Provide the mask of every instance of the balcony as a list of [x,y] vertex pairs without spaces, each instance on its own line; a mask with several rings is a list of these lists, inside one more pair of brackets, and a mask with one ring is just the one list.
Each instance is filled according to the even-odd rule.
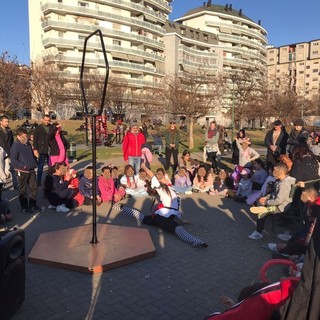
[[105,20],[118,23],[118,24],[122,22],[125,25],[134,26],[138,26],[152,33],[162,36],[165,34],[165,30],[161,27],[145,21],[139,19],[126,17],[119,15],[114,14],[96,9],[93,9],[85,7],[65,5],[61,3],[56,3],[50,2],[40,6],[44,16],[52,12],[59,13],[64,14],[62,15],[68,14],[78,16],[84,16],[101,20]]
[[[147,44],[152,47],[156,48],[158,50],[164,50],[165,46],[163,42],[159,40],[155,40],[132,32],[124,32],[116,30],[101,27],[98,29],[102,30],[103,36],[109,36],[120,39],[124,39],[130,41],[134,41],[140,44]],[[73,22],[65,22],[57,20],[55,21],[52,20],[42,21],[42,27],[44,31],[48,31],[52,29],[64,31],[73,31],[77,33],[85,31],[88,35],[96,30],[99,27],[95,25],[86,25],[81,23]]]

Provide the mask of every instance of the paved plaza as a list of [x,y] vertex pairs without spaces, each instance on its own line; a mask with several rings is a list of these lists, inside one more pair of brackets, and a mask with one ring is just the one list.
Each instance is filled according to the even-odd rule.
[[[213,311],[224,309],[219,300],[223,294],[236,299],[240,288],[259,280],[259,272],[261,265],[271,257],[271,253],[262,247],[269,242],[276,241],[275,233],[269,232],[272,227],[268,223],[266,237],[259,241],[251,241],[247,236],[255,229],[255,221],[247,205],[237,203],[230,199],[223,199],[205,194],[182,195],[182,205],[183,219],[189,220],[192,224],[184,226],[188,231],[208,243],[208,248],[195,248],[181,241],[174,235],[150,226],[139,226],[136,221],[124,214],[110,209],[109,204],[102,204],[98,209],[98,223],[149,229],[157,254],[151,258],[93,275],[26,262],[26,299],[13,318],[14,320],[57,319],[122,319],[160,320],[173,319],[203,319]],[[10,199],[15,219],[10,225],[18,225],[25,229],[27,258],[38,237],[42,233],[90,224],[92,220],[92,207],[83,206],[65,214],[46,209],[46,211],[34,216],[20,213],[16,191],[5,191],[4,196]],[[150,198],[131,199],[123,201],[145,213],[149,213],[152,202]],[[39,190],[39,206],[49,205]],[[74,167],[84,167],[85,163],[74,163]]]

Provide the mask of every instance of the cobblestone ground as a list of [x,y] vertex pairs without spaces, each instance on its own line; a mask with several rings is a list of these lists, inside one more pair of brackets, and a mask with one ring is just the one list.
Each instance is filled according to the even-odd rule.
[[[207,242],[208,248],[196,249],[178,239],[175,235],[164,232],[154,227],[138,226],[134,220],[122,213],[111,210],[107,204],[102,204],[98,209],[98,223],[108,223],[115,225],[148,228],[157,252],[154,257],[98,274],[92,275],[56,268],[26,262],[26,299],[13,318],[14,320],[93,319],[123,320],[139,319],[143,320],[202,319],[212,312],[224,309],[219,300],[224,293],[235,300],[240,289],[259,280],[259,272],[261,265],[271,257],[271,253],[263,248],[267,243],[276,241],[275,233],[269,232],[271,227],[268,223],[264,239],[257,241],[249,240],[247,236],[255,229],[255,221],[247,205],[236,203],[231,199],[223,199],[205,194],[194,194],[182,197],[183,219],[189,220],[192,224],[184,226],[188,231]],[[34,217],[20,212],[17,199],[18,195],[17,190],[3,192],[5,197],[10,198],[12,211],[16,219],[8,226],[17,225],[25,229],[26,241],[26,255],[27,257],[38,237],[42,233],[78,226],[91,223],[92,208],[88,206],[78,208],[66,214],[48,210]],[[150,198],[126,199],[129,205],[148,213],[152,202]],[[39,189],[39,206],[48,205]],[[88,163],[74,163],[75,168],[82,168]],[[278,279],[277,271],[273,276]]]

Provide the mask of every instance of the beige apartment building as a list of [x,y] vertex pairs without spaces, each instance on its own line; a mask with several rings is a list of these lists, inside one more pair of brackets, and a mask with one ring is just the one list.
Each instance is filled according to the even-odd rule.
[[[232,71],[255,67],[262,68],[266,66],[266,30],[243,14],[242,10],[234,10],[231,5],[213,5],[210,0],[202,6],[190,11],[174,22],[168,20],[168,16],[172,11],[171,0],[38,0],[29,0],[30,60],[34,63],[45,56],[48,63],[55,63],[64,77],[70,81],[78,82],[83,50],[84,39],[97,29],[101,30],[104,38],[111,74],[126,79],[131,94],[158,86],[167,73],[180,74],[184,71],[193,72],[200,67],[212,72],[223,72],[227,74]],[[86,68],[98,71],[104,67],[104,62],[99,37],[94,37],[88,43],[88,52],[86,56]]]
[[320,87],[320,40],[313,40],[313,41],[281,46],[282,47],[271,47],[267,49],[267,56],[268,78],[270,86],[277,87],[281,87],[281,85],[289,85],[296,94],[306,98],[310,98],[314,95],[319,93]]

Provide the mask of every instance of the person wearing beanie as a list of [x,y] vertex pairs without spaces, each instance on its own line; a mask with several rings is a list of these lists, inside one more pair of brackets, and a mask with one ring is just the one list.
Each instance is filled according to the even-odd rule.
[[295,145],[307,144],[308,139],[309,137],[309,133],[304,127],[304,121],[301,119],[295,119],[293,122],[294,127],[290,134],[287,142],[289,146],[288,151],[290,158],[292,154],[292,150]]

